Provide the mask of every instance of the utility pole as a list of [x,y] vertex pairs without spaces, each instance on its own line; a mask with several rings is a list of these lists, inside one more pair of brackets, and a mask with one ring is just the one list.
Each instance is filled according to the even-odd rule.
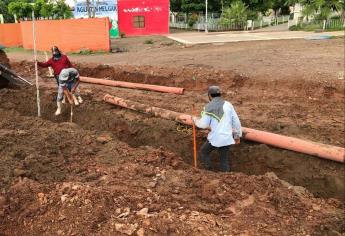
[[206,0],[205,5],[206,5],[205,18],[205,33],[208,33],[208,0]]

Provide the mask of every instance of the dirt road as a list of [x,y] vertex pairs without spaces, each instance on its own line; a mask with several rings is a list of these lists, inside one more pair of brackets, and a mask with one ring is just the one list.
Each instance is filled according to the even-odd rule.
[[[203,45],[187,47],[182,45],[177,44],[170,40],[159,37],[140,37],[117,40],[113,41],[112,47],[120,49],[127,52],[104,55],[71,56],[72,61],[82,63],[90,63],[116,65],[148,65],[158,67],[186,68],[203,69],[213,69],[228,70],[257,79],[293,79],[302,80],[306,79],[315,80],[330,80],[337,79],[343,76],[344,66],[344,38],[328,40],[309,41],[307,40],[287,40],[233,43],[220,45]],[[32,60],[31,54],[27,53],[18,53],[13,52],[8,54],[9,58],[15,61],[28,60]],[[145,44],[146,41],[152,39],[153,44]],[[44,56],[41,56],[41,60],[44,60]]]

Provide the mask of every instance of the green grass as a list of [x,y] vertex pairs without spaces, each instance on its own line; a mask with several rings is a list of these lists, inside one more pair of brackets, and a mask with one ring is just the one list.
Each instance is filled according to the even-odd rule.
[[155,42],[151,39],[148,39],[144,41],[144,44],[152,44]]
[[[322,31],[323,26],[319,24],[314,24],[310,23],[312,24],[300,24],[292,26],[289,29],[292,31]],[[344,29],[344,27],[340,26],[337,27],[327,28],[323,31],[325,32],[336,31],[343,31]]]
[[7,53],[14,52],[29,52],[33,50],[25,49],[22,47],[7,47],[3,50]]
[[82,50],[75,52],[70,52],[66,54],[69,55],[99,55],[108,54],[111,52],[103,51],[93,51],[89,49],[82,49]]

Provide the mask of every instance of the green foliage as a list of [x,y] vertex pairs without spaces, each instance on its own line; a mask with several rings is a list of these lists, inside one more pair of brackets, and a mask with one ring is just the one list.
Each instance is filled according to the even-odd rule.
[[221,16],[221,24],[225,24],[236,23],[244,22],[247,20],[248,12],[248,7],[241,1],[236,1],[230,5],[230,7],[225,8]]
[[54,6],[53,10],[54,16],[57,19],[67,19],[72,17],[73,15],[70,8],[64,1],[65,0],[58,0]]
[[46,4],[45,0],[35,0],[33,7],[34,12],[35,16],[35,18],[40,18],[41,16],[41,12],[40,14],[43,5],[47,5]]
[[0,0],[0,14],[3,14],[4,20],[6,22],[14,22],[14,18],[13,15],[8,12],[8,3],[6,1],[2,1]]
[[170,11],[174,12],[178,12],[182,11],[181,7],[182,3],[182,0],[170,0]]
[[[64,19],[71,18],[73,15],[69,6],[63,0],[59,0],[56,2],[52,2],[45,0],[35,0],[33,6],[25,0],[7,0],[8,4],[7,8],[9,13],[17,16],[18,19],[31,18],[32,14],[32,10],[34,10],[35,18],[42,18],[40,17],[55,19]],[[0,10],[2,5],[0,3]]]
[[339,12],[344,10],[344,1],[342,0],[300,0],[300,2],[304,7],[302,11],[302,14],[307,17],[307,20],[310,16],[314,15],[319,19],[329,19],[333,10]]
[[248,7],[248,9],[255,12],[259,12],[264,13],[271,9],[274,2],[278,0],[243,0],[243,1]]
[[45,18],[53,18],[54,10],[54,4],[50,2],[43,4],[40,10],[40,15]]
[[[296,25],[290,27],[290,30],[295,31],[314,31],[319,32],[323,31],[323,24],[324,20],[317,20],[313,19],[313,20],[307,23],[304,23],[302,22]],[[326,28],[324,31],[337,31],[344,30],[344,28],[343,21],[339,20],[332,20],[326,23]]]
[[190,28],[194,26],[193,25],[198,21],[198,15],[196,14],[192,14],[188,19],[188,25]]
[[205,9],[205,1],[203,0],[182,0],[181,5],[181,10],[187,13],[193,12],[197,12],[204,11]]
[[18,19],[22,19],[27,17],[30,18],[32,14],[32,5],[31,5],[23,0],[19,0],[21,1],[14,1],[9,3],[8,6],[8,12],[12,14],[17,16]]
[[144,44],[154,44],[154,43],[152,39],[148,39],[144,41]]

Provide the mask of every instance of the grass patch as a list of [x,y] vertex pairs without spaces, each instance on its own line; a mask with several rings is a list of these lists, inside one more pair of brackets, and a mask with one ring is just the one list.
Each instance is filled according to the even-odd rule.
[[22,48],[24,47],[7,47],[3,50],[7,53],[14,52],[30,52],[33,50],[27,49]]
[[309,24],[302,24],[294,25],[289,28],[290,31],[313,31],[322,32],[339,31],[343,31],[345,27],[339,26],[327,28],[324,30],[323,31],[323,26],[319,24],[315,24],[311,23]]
[[148,39],[144,41],[144,44],[154,44],[154,41],[152,39]]
[[109,52],[103,51],[99,50],[101,51],[93,51],[89,49],[82,49],[82,50],[75,52],[66,53],[69,55],[96,55],[109,54]]

